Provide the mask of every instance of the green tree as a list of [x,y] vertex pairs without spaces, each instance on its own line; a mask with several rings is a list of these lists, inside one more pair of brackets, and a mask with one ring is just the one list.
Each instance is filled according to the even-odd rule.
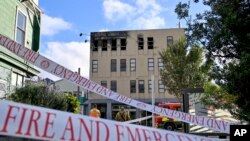
[[[212,76],[215,81],[219,85],[228,93],[232,95],[237,97],[235,103],[238,107],[235,113],[240,119],[250,122],[250,94],[249,96],[250,88],[250,46],[250,15],[249,17],[250,9],[250,0],[203,0],[203,4],[207,6],[211,10],[207,10],[202,13],[197,13],[195,18],[191,20],[189,13],[190,5],[186,3],[179,3],[176,7],[175,11],[180,19],[185,19],[187,22],[187,34],[188,44],[197,43],[202,45],[206,50],[206,57],[214,61],[213,71]],[[199,2],[199,0],[194,0],[194,2]]]
[[21,88],[17,88],[15,92],[9,95],[7,99],[17,102],[44,107],[50,108],[58,110],[66,111],[70,112],[79,113],[80,105],[80,104],[76,98],[68,94],[65,94],[50,90],[46,86],[42,85],[27,85]]
[[181,89],[186,88],[194,88],[203,87],[204,83],[209,80],[208,79],[207,74],[209,70],[210,66],[208,62],[208,60],[205,64],[203,58],[203,49],[196,45],[192,45],[190,48],[186,48],[186,40],[187,39],[183,38],[177,42],[176,43],[160,52],[160,55],[163,61],[163,65],[164,67],[161,71],[161,78],[169,93],[174,95],[178,98],[180,99],[181,97],[181,92],[180,94]]

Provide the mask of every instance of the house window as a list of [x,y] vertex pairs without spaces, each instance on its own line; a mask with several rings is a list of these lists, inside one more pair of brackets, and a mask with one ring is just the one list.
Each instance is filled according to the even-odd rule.
[[136,60],[137,59],[134,58],[130,59],[130,71],[136,71]]
[[148,80],[148,91],[151,95],[152,91],[152,80]]
[[111,80],[111,90],[115,92],[117,92],[117,81],[115,80]]
[[148,42],[147,40],[148,48],[149,49],[153,49],[154,48],[154,44],[153,37],[149,37],[147,38]]
[[139,80],[138,83],[139,89],[139,93],[144,93],[144,80]]
[[130,80],[130,93],[136,93],[136,80]]
[[116,72],[117,66],[117,64],[116,59],[111,59],[111,72]]
[[107,51],[107,40],[105,39],[103,40],[102,41],[102,51]]
[[17,18],[16,33],[16,39],[15,39],[17,43],[19,43],[23,45],[25,45],[25,35],[26,29],[25,31],[26,27],[26,16],[22,13],[19,11],[18,12]]
[[144,46],[144,41],[143,37],[140,37],[139,35],[138,40],[138,50],[143,50]]
[[162,70],[163,68],[163,62],[161,58],[158,58],[158,70]]
[[154,58],[148,58],[148,69],[149,71],[153,71],[154,69]]
[[18,87],[22,87],[24,82],[24,76],[16,73],[14,71],[11,76],[11,85],[14,86]]
[[164,93],[165,91],[165,86],[163,84],[162,80],[160,80],[159,79],[158,84],[159,93]]
[[102,86],[107,88],[107,81],[101,81],[101,86]]
[[126,70],[126,59],[121,59],[120,62],[120,70],[121,72],[125,72]]
[[117,49],[117,40],[116,39],[112,39],[111,42],[111,49],[112,51],[116,51]]
[[98,60],[92,60],[92,72],[98,72]]
[[92,50],[93,51],[98,51],[98,40],[94,40],[92,44],[92,48],[91,46]]
[[173,45],[173,36],[167,36],[167,46]]
[[126,50],[126,39],[121,39],[120,42],[121,46],[121,50]]

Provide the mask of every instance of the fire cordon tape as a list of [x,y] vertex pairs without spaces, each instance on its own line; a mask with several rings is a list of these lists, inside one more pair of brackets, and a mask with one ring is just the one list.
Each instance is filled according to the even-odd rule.
[[97,118],[59,111],[45,108],[12,102],[5,100],[0,100],[0,109],[1,113],[0,124],[0,135],[3,135],[19,137],[42,140],[71,141],[150,141],[215,141],[219,141],[219,139],[211,138],[188,134],[162,130],[156,128],[152,128],[120,122],[115,122],[115,121]]
[[180,121],[193,124],[203,126],[201,127],[206,127],[213,130],[225,133],[229,133],[229,128],[231,123],[226,121],[221,120],[217,120],[214,118],[205,117],[203,116],[201,117],[178,111],[167,109],[153,105],[147,104],[131,98],[125,96],[112,91],[86,78],[73,71],[68,69],[41,55],[40,54],[29,49],[20,44],[17,43],[13,40],[5,36],[0,34],[0,45],[1,45],[13,53],[22,58],[41,69],[56,76],[66,80],[76,85],[95,93],[122,103],[147,111],[161,115],[163,115],[169,118],[174,118]]

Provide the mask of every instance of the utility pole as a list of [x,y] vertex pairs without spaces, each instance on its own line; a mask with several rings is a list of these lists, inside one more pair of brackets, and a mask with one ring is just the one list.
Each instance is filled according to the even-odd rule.
[[[80,102],[80,86],[77,86],[77,97]],[[80,66],[78,69],[78,73],[80,76]]]

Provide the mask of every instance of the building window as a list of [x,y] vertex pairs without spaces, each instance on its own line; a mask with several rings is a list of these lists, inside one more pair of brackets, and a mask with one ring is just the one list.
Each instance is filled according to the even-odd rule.
[[112,51],[116,51],[117,49],[117,40],[116,39],[112,39],[111,42],[111,49]]
[[111,72],[116,72],[117,68],[117,64],[116,59],[111,59]]
[[143,37],[139,36],[138,39],[138,50],[143,50],[144,46],[144,41]]
[[153,71],[154,69],[154,58],[148,58],[148,69],[149,71]]
[[158,70],[162,70],[163,68],[163,62],[161,58],[158,58]]
[[115,92],[117,92],[117,81],[115,80],[111,80],[111,90]]
[[121,59],[120,62],[120,70],[121,72],[125,72],[126,70],[126,59]]
[[26,16],[22,13],[19,11],[18,12],[17,19],[16,34],[16,42],[21,44],[24,45],[25,45],[25,35],[26,29],[25,31],[26,27]]
[[154,42],[153,37],[148,37],[147,39],[148,49],[153,49],[154,47]]
[[148,80],[148,91],[151,95],[152,91],[152,80]]
[[91,46],[92,50],[93,51],[98,51],[98,40],[94,40],[92,44],[92,48]]
[[137,59],[134,58],[130,59],[130,71],[136,71],[136,60]]
[[160,80],[159,79],[158,84],[159,93],[164,93],[165,91],[165,86],[163,84],[162,80]]
[[92,72],[98,72],[98,60],[92,60]]
[[167,46],[173,45],[173,36],[167,36]]
[[120,40],[121,50],[126,50],[126,46],[127,42],[126,44],[126,39],[122,39]]
[[145,90],[144,84],[144,80],[139,80],[138,83],[139,89],[139,93],[144,93],[144,88]]
[[103,40],[102,41],[102,51],[107,51],[107,40],[105,39]]
[[101,81],[101,86],[102,86],[107,88],[107,81]]
[[22,87],[24,83],[24,76],[16,73],[14,71],[11,76],[11,85],[17,87]]
[[136,93],[136,80],[130,80],[130,93]]

